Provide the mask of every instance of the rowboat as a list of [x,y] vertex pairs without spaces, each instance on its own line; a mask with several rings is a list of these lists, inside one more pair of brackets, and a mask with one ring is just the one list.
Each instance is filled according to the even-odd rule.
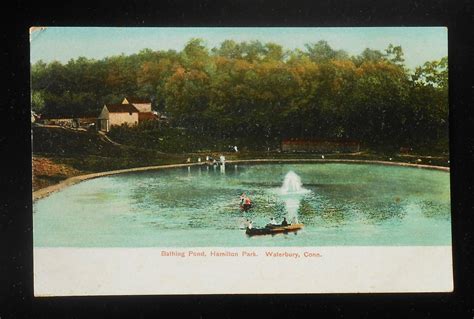
[[269,235],[281,233],[295,232],[303,228],[303,224],[290,224],[285,226],[279,225],[270,225],[270,224],[262,228],[246,228],[246,233],[248,236],[263,235]]

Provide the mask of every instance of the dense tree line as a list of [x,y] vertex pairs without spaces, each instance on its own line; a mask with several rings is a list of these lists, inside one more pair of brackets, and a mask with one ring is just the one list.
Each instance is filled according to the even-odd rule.
[[405,68],[402,47],[390,45],[384,52],[368,49],[356,56],[351,56],[344,51],[332,49],[325,41],[307,44],[304,49],[286,50],[274,43],[223,41],[219,47],[208,49],[201,39],[191,39],[181,52],[142,50],[138,54],[108,57],[101,60],[92,60],[81,57],[64,64],[53,62],[46,64],[40,61],[32,65],[32,105],[35,112],[61,115],[98,115],[102,106],[107,103],[119,103],[125,95],[150,98],[155,109],[166,112],[171,117],[173,126],[185,128],[191,132],[223,139],[252,138],[266,145],[290,137],[339,138],[357,139],[370,145],[385,144],[401,145],[442,144],[447,150],[448,118],[448,105],[447,58],[428,62],[412,71]]

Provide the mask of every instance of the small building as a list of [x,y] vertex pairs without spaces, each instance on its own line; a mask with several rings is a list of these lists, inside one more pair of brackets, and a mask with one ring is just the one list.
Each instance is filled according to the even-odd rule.
[[159,116],[157,115],[153,112],[139,112],[138,115],[139,123],[141,123],[145,121],[152,121],[159,120]]
[[304,152],[327,153],[352,153],[359,152],[360,148],[360,142],[352,140],[334,139],[305,139],[294,138],[282,140],[281,145],[281,152]]
[[150,100],[139,98],[126,97],[122,102],[122,104],[131,104],[140,112],[152,112],[152,108],[151,104],[152,104]]
[[139,112],[135,106],[126,102],[121,104],[105,104],[98,118],[99,125],[98,129],[102,131],[108,132],[112,126],[119,126],[125,124],[131,126],[137,125],[139,121]]

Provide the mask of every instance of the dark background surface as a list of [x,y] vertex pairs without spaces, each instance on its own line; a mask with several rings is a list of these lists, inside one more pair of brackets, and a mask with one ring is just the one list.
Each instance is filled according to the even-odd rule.
[[[277,315],[296,317],[316,313],[323,317],[339,318],[364,317],[390,318],[407,317],[425,318],[436,317],[473,318],[473,207],[472,168],[474,147],[473,132],[472,29],[473,1],[339,1],[324,0],[316,2],[286,1],[204,1],[196,2],[172,1],[152,2],[118,1],[105,3],[100,1],[80,1],[64,3],[9,1],[10,9],[2,10],[5,18],[2,22],[2,71],[4,94],[0,102],[3,117],[0,139],[2,165],[0,207],[0,318],[44,318],[57,317],[66,318],[114,316],[143,317],[152,314],[156,316],[179,316],[184,313],[194,317],[241,317],[257,313],[264,316]],[[309,26],[326,27],[349,26],[448,26],[449,38],[450,100],[450,145],[452,188],[452,212],[455,288],[454,293],[410,294],[344,294],[322,295],[245,295],[203,296],[146,296],[33,298],[33,276],[31,196],[31,153],[29,95],[29,26],[52,26]]]

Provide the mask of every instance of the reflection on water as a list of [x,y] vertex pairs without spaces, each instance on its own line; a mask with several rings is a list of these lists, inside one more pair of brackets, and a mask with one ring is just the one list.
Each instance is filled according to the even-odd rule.
[[[449,175],[445,172],[400,167],[351,164],[309,164],[237,165],[226,164],[227,167],[190,167],[150,172],[132,173],[95,179],[75,185],[34,203],[34,245],[39,246],[95,246],[104,247],[179,246],[279,246],[356,245],[449,245],[451,240],[450,228]],[[290,221],[294,218],[306,226],[295,236],[280,235],[247,238],[241,229],[248,218],[256,227],[266,225],[273,216],[279,222],[285,217]],[[239,209],[239,195],[245,191],[255,204],[252,210],[243,213]]]

